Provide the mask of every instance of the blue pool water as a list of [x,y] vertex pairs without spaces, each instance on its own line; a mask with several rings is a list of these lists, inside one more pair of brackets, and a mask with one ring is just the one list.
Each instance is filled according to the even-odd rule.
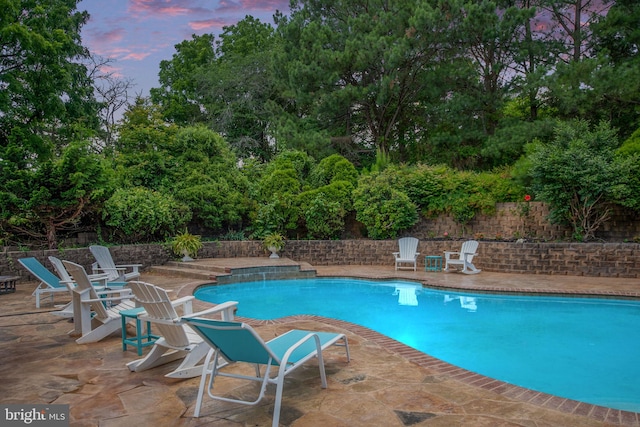
[[466,369],[519,386],[585,402],[640,413],[640,302],[623,300],[525,296],[447,292],[425,288],[416,283],[396,281],[379,282],[351,279],[318,278],[314,279],[264,281],[206,287],[195,292],[198,299],[215,303],[233,300],[239,302],[238,316],[265,320],[300,314],[316,315],[343,320],[365,326],[437,358]]

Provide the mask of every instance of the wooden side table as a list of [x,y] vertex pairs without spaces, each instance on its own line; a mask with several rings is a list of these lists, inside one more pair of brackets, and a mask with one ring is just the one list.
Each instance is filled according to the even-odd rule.
[[425,256],[425,271],[431,271],[438,272],[442,270],[442,256]]
[[[120,311],[122,322],[122,339],[123,351],[127,351],[127,345],[134,346],[137,350],[137,354],[141,357],[143,348],[152,344],[160,337],[151,333],[151,325],[149,321],[146,322],[146,327],[143,332],[142,320],[138,317],[143,313],[146,313],[143,307],[139,307]],[[127,336],[126,327],[127,319],[135,319],[136,336],[129,338]]]
[[16,276],[0,276],[0,294],[4,294],[11,293],[15,292],[16,281],[20,278]]

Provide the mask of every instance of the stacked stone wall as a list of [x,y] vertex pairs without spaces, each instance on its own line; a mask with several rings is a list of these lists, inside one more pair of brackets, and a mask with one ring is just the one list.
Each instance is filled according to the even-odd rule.
[[[481,241],[474,263],[478,268],[487,271],[512,273],[640,278],[640,243],[612,243],[518,242]],[[397,240],[387,240],[349,239],[351,240],[288,240],[281,255],[297,261],[319,266],[336,265],[386,265],[392,268],[394,264],[392,252],[397,251]],[[35,280],[16,261],[23,257],[37,257],[46,267],[54,271],[47,257],[51,255],[82,264],[89,273],[94,260],[87,247],[61,251],[55,250],[0,252],[0,275],[18,275],[23,280]],[[138,245],[116,246],[110,248],[114,261],[119,264],[141,263],[144,269],[152,265],[161,265],[176,258],[164,245]],[[265,257],[269,255],[258,241],[222,241],[218,242],[205,242],[204,247],[199,253],[199,258]],[[450,239],[434,240],[421,239],[418,248],[420,254],[417,268],[424,269],[424,255],[442,255],[445,250],[459,250],[463,241]]]
[[[478,238],[490,240],[515,240],[523,238],[530,241],[545,241],[570,240],[572,236],[571,227],[552,224],[548,221],[549,209],[546,204],[539,202],[524,202],[520,203],[496,203],[496,213],[491,215],[479,214],[466,225],[457,224],[451,215],[442,215],[434,219],[423,218],[410,230],[405,234],[424,239],[442,238],[445,234],[452,238]],[[633,241],[640,238],[640,218],[638,214],[621,208],[614,208],[609,220],[604,223],[596,233],[596,238],[603,241]]]

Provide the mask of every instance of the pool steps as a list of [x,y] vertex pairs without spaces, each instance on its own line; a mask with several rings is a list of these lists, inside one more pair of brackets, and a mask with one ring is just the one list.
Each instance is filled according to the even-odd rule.
[[183,262],[171,261],[164,265],[150,267],[148,272],[158,274],[169,274],[181,277],[203,280],[209,280],[213,283],[224,284],[262,280],[287,279],[308,278],[316,276],[316,271],[308,265],[301,264],[293,265],[289,265],[242,267],[231,268],[213,265],[205,265],[197,263],[189,263]]

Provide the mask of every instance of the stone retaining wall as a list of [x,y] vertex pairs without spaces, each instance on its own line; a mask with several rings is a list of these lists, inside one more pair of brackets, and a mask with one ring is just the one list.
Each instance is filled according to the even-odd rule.
[[[474,263],[478,268],[487,271],[534,274],[550,274],[640,278],[640,243],[525,243],[481,241]],[[397,250],[397,240],[378,241],[363,239],[322,241],[288,240],[281,255],[297,261],[320,265],[394,265],[392,253]],[[23,257],[36,257],[48,268],[53,270],[47,258],[51,255],[82,264],[90,273],[90,266],[94,260],[87,247],[61,251],[51,250],[8,252],[0,253],[0,275],[16,275],[26,280],[33,280],[16,260]],[[128,245],[110,247],[112,255],[117,264],[139,263],[146,267],[153,265],[161,265],[176,257],[163,245]],[[205,242],[204,247],[199,253],[199,258],[268,257],[268,253],[263,249],[260,241],[225,241],[221,242]],[[459,250],[462,240],[421,240],[418,249],[420,253],[418,268],[424,268],[424,255],[441,255],[444,250]]]
[[[452,238],[481,238],[489,240],[517,239],[522,238],[539,241],[571,240],[572,232],[571,227],[550,224],[547,218],[550,210],[546,204],[539,202],[523,202],[521,203],[496,203],[496,213],[492,215],[479,214],[465,225],[457,224],[451,215],[441,215],[435,219],[423,218],[410,230],[405,234],[424,239],[442,238],[445,232]],[[596,233],[596,238],[606,241],[633,241],[640,238],[640,218],[638,214],[617,206],[612,212],[610,219],[603,224]]]

